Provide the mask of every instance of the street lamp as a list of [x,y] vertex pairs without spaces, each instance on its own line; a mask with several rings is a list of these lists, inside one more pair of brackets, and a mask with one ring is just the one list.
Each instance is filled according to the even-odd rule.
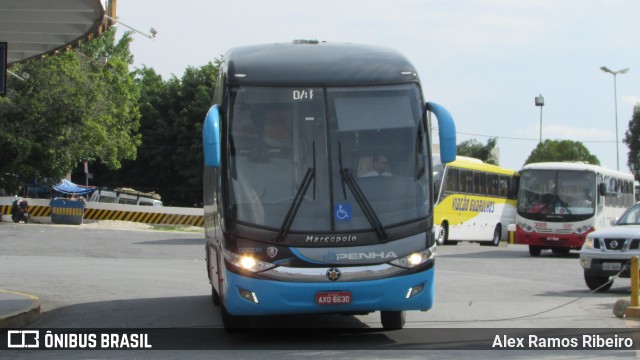
[[147,37],[151,39],[154,39],[157,35],[157,30],[152,27],[153,28],[150,28],[149,34],[143,32],[135,28],[120,21],[116,18],[111,17],[107,15],[103,16],[114,23],[117,23],[124,26],[133,31]]
[[612,74],[614,78],[614,98],[615,124],[616,146],[617,166],[617,170],[619,170],[619,155],[618,132],[618,126],[617,105],[617,87],[616,78],[617,74],[625,74],[630,70],[627,68],[616,71],[613,71],[603,65],[600,69],[605,72]]
[[540,107],[540,138],[539,143],[541,143],[542,137],[542,108],[544,105],[544,97],[540,94],[539,96],[535,97],[535,105]]

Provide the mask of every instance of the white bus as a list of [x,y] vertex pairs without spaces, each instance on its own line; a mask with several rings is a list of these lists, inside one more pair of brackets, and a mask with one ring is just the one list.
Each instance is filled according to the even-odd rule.
[[542,250],[549,249],[556,253],[567,253],[571,250],[579,250],[584,242],[587,234],[597,229],[611,225],[611,221],[621,215],[624,210],[635,202],[633,175],[581,162],[548,162],[528,164],[521,169],[516,222],[516,243],[528,245],[531,256],[539,256]]
[[433,167],[436,198],[434,209],[434,221],[438,245],[449,244],[455,244],[459,241],[476,241],[483,245],[490,245],[497,246],[501,240],[507,237],[508,225],[515,223],[517,184],[517,175],[516,171],[485,163],[478,159],[461,156],[457,156],[456,160],[445,165],[435,163]]

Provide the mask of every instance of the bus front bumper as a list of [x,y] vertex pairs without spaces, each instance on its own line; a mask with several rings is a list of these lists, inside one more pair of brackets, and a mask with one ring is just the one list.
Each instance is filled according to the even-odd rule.
[[532,232],[526,232],[519,227],[516,227],[516,244],[531,245],[546,248],[560,247],[576,249],[577,250],[581,248],[586,238],[587,233],[581,234],[579,235],[574,233],[568,234],[547,234]]
[[[226,284],[224,304],[228,312],[233,315],[265,315],[315,313],[366,313],[376,311],[425,310],[431,309],[433,302],[434,280],[434,267],[427,270],[413,274],[382,279],[365,281],[308,283],[309,282],[291,282],[255,279],[239,275],[226,270]],[[349,302],[337,304],[318,304],[318,293],[322,295],[340,294],[349,296]]]

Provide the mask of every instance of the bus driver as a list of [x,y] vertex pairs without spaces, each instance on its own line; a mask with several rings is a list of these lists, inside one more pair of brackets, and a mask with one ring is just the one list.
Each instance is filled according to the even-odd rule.
[[369,171],[361,175],[361,177],[384,176],[392,176],[392,173],[390,171],[389,161],[387,156],[383,154],[377,154],[373,156],[372,163],[372,169]]

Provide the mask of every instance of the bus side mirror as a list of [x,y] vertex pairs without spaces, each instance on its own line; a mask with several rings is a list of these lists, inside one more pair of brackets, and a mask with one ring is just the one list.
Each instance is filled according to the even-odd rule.
[[598,186],[598,192],[599,196],[606,196],[607,192],[606,186],[605,183],[599,183]]
[[455,161],[456,157],[456,131],[453,119],[448,111],[442,106],[432,102],[427,102],[425,105],[425,109],[433,113],[436,117],[438,121],[440,146],[440,156],[442,164]]
[[214,167],[220,167],[221,162],[220,159],[221,152],[220,131],[220,114],[218,105],[213,105],[209,110],[205,118],[203,129],[203,145],[205,166]]

